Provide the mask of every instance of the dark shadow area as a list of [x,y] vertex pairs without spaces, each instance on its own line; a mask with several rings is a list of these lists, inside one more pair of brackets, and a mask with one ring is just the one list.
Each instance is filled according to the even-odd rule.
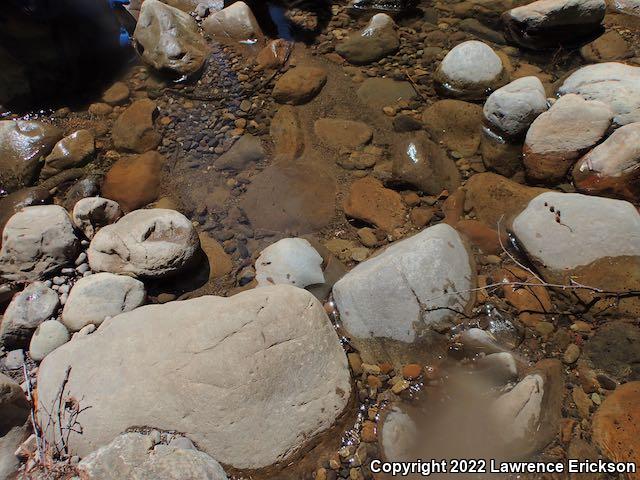
[[0,105],[15,111],[23,111],[81,104],[89,101],[120,74],[133,54],[132,48],[121,46],[121,20],[118,13],[110,8],[108,0],[5,0],[0,11]]

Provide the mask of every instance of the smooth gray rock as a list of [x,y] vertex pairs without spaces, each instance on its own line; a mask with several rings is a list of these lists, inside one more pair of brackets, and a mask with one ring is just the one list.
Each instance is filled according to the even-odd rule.
[[92,324],[98,326],[108,317],[112,317],[134,309],[144,304],[146,297],[145,285],[141,281],[128,276],[102,272],[82,278],[74,285],[70,292],[62,313],[62,322],[72,332],[78,331],[87,325]]
[[42,283],[36,282],[31,284],[13,298],[6,310],[0,326],[0,344],[7,349],[22,347],[27,345],[32,334],[40,324],[54,315],[59,306],[59,298],[57,293]]
[[263,159],[265,154],[260,139],[250,134],[245,134],[236,141],[230,149],[218,158],[215,162],[216,168],[223,169],[240,170],[247,167],[252,163],[257,162]]
[[614,114],[613,121],[615,126],[620,126],[640,121],[640,67],[615,62],[599,63],[580,68],[566,79],[558,91],[558,95],[577,94],[588,100],[598,100],[609,105]]
[[312,246],[307,240],[300,238],[286,238],[278,241],[263,250],[255,263],[257,286],[265,286],[279,284],[286,284],[304,288],[309,285],[323,284],[325,280],[322,268],[323,258]]
[[12,479],[19,468],[21,463],[19,459],[15,456],[15,452],[24,441],[28,438],[30,430],[27,426],[20,425],[13,428],[3,436],[0,436],[0,480],[5,480]]
[[351,386],[346,356],[333,327],[320,303],[306,290],[280,285],[250,290],[228,298],[205,296],[190,300],[141,307],[108,320],[94,333],[65,344],[46,357],[39,369],[39,402],[50,405],[68,365],[73,366],[67,390],[84,405],[92,406],[82,414],[83,435],[70,434],[71,452],[83,456],[108,443],[121,432],[132,426],[147,426],[161,430],[177,430],[190,438],[203,451],[224,464],[243,469],[261,468],[285,459],[315,435],[329,428],[350,400]]
[[32,185],[36,179],[45,156],[51,151],[57,141],[62,138],[62,131],[56,127],[36,121],[15,120],[1,120],[0,125],[0,190],[11,192],[21,187]]
[[102,227],[116,222],[123,214],[123,213],[118,203],[112,200],[100,197],[90,197],[81,199],[75,204],[72,214],[72,219],[75,225],[84,233],[87,238],[92,239],[96,232]]
[[219,463],[205,453],[197,451],[180,448],[174,446],[158,445],[154,448],[155,441],[151,436],[133,432],[120,435],[107,445],[97,450],[86,457],[78,464],[78,469],[85,480],[119,480],[123,479],[136,480],[182,480],[186,478],[194,479],[221,480],[227,480],[227,476]]
[[562,43],[575,43],[587,36],[597,33],[600,28],[606,12],[606,0],[538,0],[523,6],[512,9],[504,13],[502,17],[508,34],[513,41],[527,48],[539,48],[556,47]]
[[518,137],[524,134],[536,118],[548,108],[546,93],[541,81],[536,76],[520,78],[497,90],[490,95],[483,108],[484,115],[489,124],[496,129],[498,134],[505,134],[510,137]]
[[464,310],[469,307],[473,295],[467,291],[475,286],[475,277],[466,248],[456,230],[445,224],[440,224],[424,230],[416,235],[393,244],[378,255],[358,265],[334,285],[333,294],[344,327],[350,336],[357,338],[368,338],[383,337],[410,344],[418,339],[423,329],[451,318],[454,314],[451,309]]
[[[586,265],[605,257],[632,256],[640,256],[640,215],[633,205],[625,201],[569,193],[547,192],[536,196],[513,221],[513,232],[527,252],[549,268],[557,270],[572,269],[579,266]],[[560,222],[555,221],[557,211],[561,212]]]
[[189,266],[199,248],[198,236],[191,222],[183,215],[177,211],[165,209],[151,209],[147,210],[136,210],[124,216],[114,224],[103,227],[94,237],[87,252],[90,266],[93,271],[132,275],[144,277],[163,277],[177,273]]
[[10,280],[34,281],[58,270],[65,265],[73,262],[77,255],[79,244],[73,225],[65,209],[56,205],[38,205],[25,208],[11,217],[4,228],[2,246],[0,250],[0,276]]
[[187,13],[157,0],[145,0],[142,5],[134,36],[143,60],[158,71],[171,72],[177,75],[188,75],[198,72],[202,67],[206,59],[208,47],[204,39],[199,33],[196,21]]
[[29,353],[31,358],[36,361],[40,361],[54,350],[70,340],[70,336],[66,327],[61,323],[55,320],[48,320],[40,324],[36,330],[31,340],[29,348]]

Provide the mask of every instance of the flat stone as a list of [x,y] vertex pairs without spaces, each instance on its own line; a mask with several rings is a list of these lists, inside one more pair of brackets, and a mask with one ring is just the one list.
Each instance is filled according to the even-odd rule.
[[491,94],[485,103],[483,110],[484,116],[492,128],[496,130],[498,134],[503,134],[509,137],[517,138],[525,133],[536,118],[548,108],[546,94],[543,84],[537,77],[529,76],[520,78],[497,90]]
[[297,67],[289,70],[281,77],[277,80],[272,93],[273,98],[279,103],[283,104],[296,105],[307,103],[318,95],[326,83],[327,79],[326,73],[323,69],[316,67]]
[[31,281],[43,278],[75,260],[79,243],[69,216],[64,208],[56,205],[38,205],[25,208],[11,217],[4,228],[2,246],[0,250],[0,276],[10,280],[24,280]]
[[271,121],[270,128],[270,135],[273,140],[275,148],[275,154],[280,158],[287,160],[292,160],[300,157],[304,151],[305,145],[304,132],[301,127],[300,120],[295,107],[287,105],[283,105],[277,111]]
[[292,285],[301,288],[316,284],[323,284],[325,280],[322,269],[323,258],[311,245],[307,240],[300,238],[284,238],[262,250],[255,264],[258,286],[264,286],[282,284]]
[[[72,453],[83,456],[111,442],[115,436],[133,426],[151,426],[160,430],[177,430],[192,440],[203,452],[234,468],[257,469],[285,460],[315,436],[329,428],[346,407],[352,391],[346,356],[333,327],[320,303],[307,291],[293,287],[281,285],[250,290],[228,298],[205,296],[190,300],[143,307],[112,318],[91,335],[64,345],[50,354],[40,368],[38,378],[39,403],[50,406],[69,364],[72,368],[66,390],[83,405],[92,405],[82,413],[83,434],[70,433],[69,444]],[[40,408],[43,423],[47,424],[46,413]]]
[[486,97],[489,92],[507,83],[509,78],[501,59],[488,44],[475,40],[470,40],[457,45],[447,54],[438,67],[434,75],[435,87],[446,96],[471,100],[481,99]]
[[367,340],[381,338],[386,338],[400,343],[399,347],[406,352],[425,335],[430,327],[453,318],[453,310],[465,311],[473,302],[473,295],[468,291],[475,286],[475,276],[471,266],[471,260],[460,236],[453,228],[445,224],[439,224],[389,246],[381,253],[359,264],[333,286],[333,294],[343,327],[359,348],[361,355],[365,352],[372,356],[373,348]]
[[380,181],[372,177],[367,176],[354,182],[351,186],[349,193],[343,205],[345,215],[373,224],[389,233],[403,225],[405,221],[406,209],[399,194],[393,190],[384,187]]
[[[161,136],[154,128],[154,120],[157,113],[157,108],[156,103],[148,99],[140,99],[132,103],[117,119],[114,123],[112,134],[113,141],[115,146],[118,150],[135,152],[136,153],[143,153],[156,148],[160,144]],[[153,0],[158,4],[157,0]]]
[[640,202],[640,122],[635,122],[621,127],[612,133],[604,142],[597,146],[578,161],[574,166],[572,175],[576,189],[583,193],[626,199],[634,203]]
[[405,81],[398,81],[388,78],[367,78],[357,90],[357,95],[361,102],[375,110],[381,110],[383,107],[391,105],[403,100],[411,100],[417,98],[418,94],[410,83]]
[[315,121],[314,126],[315,134],[319,137],[321,141],[333,148],[349,148],[354,149],[365,145],[370,142],[373,136],[373,132],[371,128],[363,122],[332,118],[323,118]]
[[90,266],[93,271],[132,275],[151,278],[166,277],[180,272],[191,265],[199,248],[198,236],[189,220],[177,211],[162,209],[132,211],[114,224],[103,227],[94,237],[87,252]]
[[[312,165],[289,164],[277,163],[266,168],[253,178],[240,204],[254,228],[273,231],[303,234],[318,230],[328,225],[335,213],[336,181],[328,172]],[[281,188],[284,184],[288,188]]]
[[626,40],[617,31],[613,30],[602,35],[592,42],[584,46],[580,49],[580,53],[586,62],[592,63],[607,62],[623,59],[634,56]]
[[50,154],[46,157],[45,162],[40,175],[42,180],[48,178],[62,171],[70,168],[82,166],[92,160],[95,152],[95,138],[92,132],[88,130],[79,130],[59,141],[54,147]]
[[[140,54],[143,61],[158,71],[163,72],[169,72],[179,76],[194,74],[202,68],[207,57],[208,49],[206,42],[199,32],[198,25],[194,19],[187,13],[166,4],[158,0],[144,0],[134,33],[134,37]],[[110,102],[103,98],[106,103]]]
[[478,105],[458,100],[440,100],[431,105],[424,111],[422,119],[426,130],[431,136],[433,140],[441,144],[450,150],[455,151],[464,157],[472,156],[477,152],[480,145],[483,119],[482,108]]
[[35,361],[41,361],[50,353],[70,340],[70,336],[66,327],[61,323],[55,320],[48,320],[41,323],[36,330],[31,340],[29,347],[29,356]]
[[215,166],[220,169],[241,170],[247,167],[251,164],[259,161],[264,158],[264,151],[260,139],[250,134],[245,134],[236,141],[230,149],[218,158],[215,162]]
[[613,113],[613,122],[616,127],[635,122],[640,122],[640,67],[614,62],[583,66],[567,78],[558,90],[558,95],[577,94],[588,100],[597,100],[609,105]]
[[112,317],[132,310],[144,304],[146,299],[146,290],[144,284],[138,280],[128,276],[102,272],[82,278],[76,282],[70,292],[62,313],[62,322],[71,332],[75,332],[90,324],[97,326],[101,325],[105,318]]
[[62,138],[63,132],[55,126],[36,121],[15,120],[1,120],[0,125],[0,191],[12,192],[24,186],[32,185],[37,179],[43,157],[50,153],[55,144]]
[[636,380],[640,380],[640,328],[630,323],[622,321],[614,321],[606,324],[597,329],[595,333],[584,346],[584,354],[594,368],[607,374],[622,382]]
[[45,204],[50,202],[51,195],[47,189],[38,186],[36,187],[24,188],[16,191],[0,199],[0,231],[4,230],[5,225],[14,214],[26,207]]
[[607,105],[599,101],[587,101],[577,95],[570,94],[562,97],[546,112],[537,117],[527,132],[523,153],[524,163],[528,177],[536,181],[552,184],[561,182],[577,159],[596,144],[603,138],[610,126],[613,114]]
[[160,189],[162,168],[165,163],[165,158],[155,150],[139,155],[121,158],[112,165],[105,176],[102,188],[102,195],[106,198],[117,202],[124,212],[129,212],[147,205],[155,201],[158,197]]
[[424,132],[420,132],[408,139],[399,143],[393,158],[393,178],[417,188],[427,194],[438,195],[444,190],[453,191],[460,186],[460,174],[453,160],[449,159],[445,151],[432,141],[428,137]]

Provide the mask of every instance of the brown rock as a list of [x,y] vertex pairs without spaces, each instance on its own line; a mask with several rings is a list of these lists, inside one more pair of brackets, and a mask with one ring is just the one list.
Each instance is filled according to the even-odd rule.
[[506,177],[512,177],[514,174],[523,169],[521,145],[500,141],[483,132],[481,141],[480,150],[485,167],[489,170],[494,171]]
[[30,411],[29,403],[19,384],[9,377],[0,372],[0,437],[6,435],[13,427],[22,426],[27,419]]
[[303,152],[305,147],[304,134],[296,111],[294,107],[285,105],[279,108],[272,120],[270,126],[270,134],[275,145],[275,154],[285,160],[292,160],[298,158]]
[[[484,253],[497,255],[502,253],[498,232],[479,221],[475,220],[460,220],[454,225],[457,230],[468,238],[472,245],[476,246]],[[503,244],[505,244],[507,239],[503,239]]]
[[346,215],[373,224],[389,233],[393,233],[393,230],[403,225],[406,212],[406,208],[402,201],[401,196],[395,191],[385,188],[380,181],[371,177],[365,177],[354,182],[351,186],[348,196],[343,205],[344,210]]
[[410,380],[414,380],[418,378],[422,373],[422,366],[418,364],[408,364],[403,367],[402,371],[402,375],[405,379]]
[[279,103],[293,105],[297,105],[306,103],[313,99],[321,91],[325,84],[327,79],[326,73],[323,69],[315,67],[296,67],[286,72],[276,83],[272,94],[274,99]]
[[407,140],[400,143],[397,147],[396,154],[393,159],[393,173],[394,179],[411,185],[428,194],[437,195],[446,189],[453,192],[460,184],[460,174],[455,164],[439,146],[430,140],[424,132],[419,132]]
[[466,196],[466,192],[464,188],[459,188],[449,196],[442,204],[442,211],[445,217],[445,222],[450,225],[455,226],[464,213],[464,209]]
[[631,57],[633,54],[624,38],[616,30],[610,30],[592,42],[585,45],[579,50],[581,55],[588,63],[608,62]]
[[89,106],[88,110],[90,114],[97,116],[107,116],[113,112],[113,107],[105,103],[97,102],[99,103],[94,103]]
[[[606,457],[614,461],[622,462],[637,461],[640,457],[640,382],[631,382],[617,388],[611,395],[606,398],[594,416],[593,421],[593,440]],[[640,480],[640,472],[628,476],[630,480]]]
[[638,203],[640,199],[640,121],[623,126],[616,130],[601,144],[597,146],[578,161],[573,170],[574,184],[578,190],[585,193],[625,199],[633,203]]
[[[10,194],[5,197],[0,199],[0,232],[2,232],[8,220],[16,213],[25,207],[36,205],[41,205],[47,203],[51,197],[49,191],[41,187],[40,186],[22,189]],[[0,237],[0,245],[2,240]]]
[[520,286],[507,284],[516,282],[531,283],[539,283],[539,281],[528,272],[518,267],[510,266],[506,268],[498,270],[493,276],[493,282],[503,282],[507,283],[502,288],[503,295],[508,302],[515,307],[519,314],[519,319],[526,325],[534,327],[540,322],[545,321],[545,313],[552,310],[551,299],[548,292],[545,287],[539,286]]
[[353,149],[363,146],[370,142],[373,136],[373,132],[371,128],[363,122],[331,118],[323,118],[318,120],[314,124],[314,131],[320,140],[331,147],[338,148],[343,147]]
[[156,103],[148,99],[142,99],[136,101],[123,112],[114,123],[112,134],[113,141],[116,148],[120,150],[142,153],[155,149],[159,144],[161,140],[161,135],[154,128],[154,121],[157,111]]
[[130,93],[129,88],[126,83],[122,82],[116,82],[104,92],[102,97],[102,101],[110,105],[120,105],[126,103],[129,97]]
[[569,94],[562,97],[546,112],[537,117],[527,132],[523,153],[524,163],[528,177],[535,181],[552,184],[562,181],[577,158],[578,158],[601,140],[611,125],[613,114],[607,105],[599,101],[588,101],[575,94]]
[[95,139],[93,133],[88,130],[79,130],[64,138],[57,143],[50,154],[46,157],[44,166],[41,172],[41,179],[46,179],[66,169],[83,165],[91,160],[95,152]]
[[230,273],[233,268],[233,263],[231,259],[223,249],[222,245],[208,235],[201,232],[199,235],[201,247],[208,260],[209,266],[209,279],[213,279],[221,277]]
[[376,77],[366,79],[359,88],[357,92],[358,98],[366,105],[375,110],[380,110],[386,106],[391,105],[403,100],[407,101],[416,98],[417,94],[410,82],[402,81],[397,81],[390,78],[383,78]]
[[309,164],[298,164],[276,163],[266,168],[253,179],[241,201],[241,206],[254,228],[282,232],[308,233],[325,227],[331,220],[335,212],[336,181],[328,172]]
[[481,106],[463,101],[446,99],[436,102],[425,110],[422,117],[425,128],[434,140],[444,145],[447,149],[458,152],[463,157],[472,156],[477,152],[480,145],[481,138],[483,114]]
[[118,160],[107,173],[102,188],[102,195],[119,203],[125,213],[142,207],[156,200],[158,196],[161,178],[161,170],[165,160],[163,156],[156,152],[147,152],[147,153]]
[[410,219],[413,224],[417,227],[421,228],[426,226],[430,222],[433,217],[435,213],[435,209],[432,207],[416,207],[411,210],[410,215]]
[[579,413],[582,418],[589,418],[590,410],[593,404],[588,395],[579,386],[575,386],[572,390],[572,398],[576,406]]
[[269,42],[258,54],[256,58],[256,62],[259,69],[276,69],[284,65],[288,58],[292,48],[291,43],[284,39],[277,39]]
[[365,422],[364,420],[361,434],[361,438],[363,442],[372,443],[377,441],[377,432],[376,425],[373,421],[366,420]]

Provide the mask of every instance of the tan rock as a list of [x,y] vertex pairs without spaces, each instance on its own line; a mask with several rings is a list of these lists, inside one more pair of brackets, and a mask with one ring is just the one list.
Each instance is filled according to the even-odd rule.
[[365,145],[370,142],[373,136],[373,132],[371,128],[363,122],[332,118],[325,118],[317,120],[314,124],[314,130],[316,135],[325,143],[331,147],[338,148],[344,147],[354,149]]
[[424,111],[422,119],[426,130],[431,136],[433,140],[443,145],[448,149],[456,152],[465,157],[474,155],[480,146],[483,115],[481,106],[457,100],[441,100],[431,105]]
[[104,197],[115,201],[119,204],[125,213],[144,206],[156,200],[159,193],[161,178],[161,170],[165,161],[163,156],[153,151],[139,155],[120,159],[110,168],[105,177],[102,189],[102,193]]
[[343,205],[344,210],[346,215],[361,220],[371,223],[384,230],[389,233],[393,233],[393,230],[403,225],[405,220],[406,208],[400,195],[395,191],[385,188],[380,181],[371,177],[365,177],[354,182],[351,187],[348,196]]
[[287,71],[276,83],[272,95],[277,102],[283,104],[297,105],[306,103],[315,98],[325,85],[327,78],[325,71],[317,67],[297,67]]
[[41,172],[41,179],[46,179],[66,169],[81,166],[88,162],[92,159],[95,152],[95,138],[92,132],[88,130],[79,130],[64,138],[57,143],[50,154],[46,157],[44,166]]
[[142,99],[134,102],[121,114],[115,122],[113,127],[112,136],[115,147],[119,150],[130,151],[141,153],[155,149],[159,144],[161,140],[161,136],[154,128],[154,122],[157,111],[156,103],[148,99]]

